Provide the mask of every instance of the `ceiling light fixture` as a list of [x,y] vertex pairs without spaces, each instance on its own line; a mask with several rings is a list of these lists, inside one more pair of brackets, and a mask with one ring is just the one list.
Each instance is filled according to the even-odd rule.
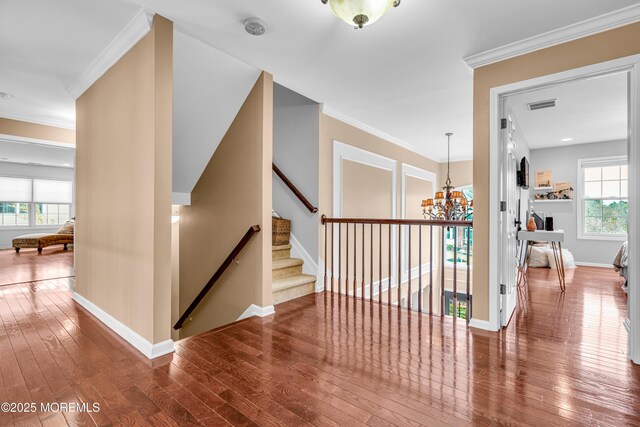
[[323,4],[329,4],[334,14],[345,22],[350,25],[355,25],[355,28],[362,28],[375,22],[388,12],[391,7],[398,7],[402,0],[321,0]]
[[15,97],[11,94],[6,92],[0,92],[0,99],[10,100],[14,98]]
[[244,23],[246,31],[250,34],[256,36],[260,36],[266,33],[266,27],[263,21],[257,18],[248,18]]
[[569,142],[573,141],[574,138],[565,138],[560,140],[562,141],[560,142]]

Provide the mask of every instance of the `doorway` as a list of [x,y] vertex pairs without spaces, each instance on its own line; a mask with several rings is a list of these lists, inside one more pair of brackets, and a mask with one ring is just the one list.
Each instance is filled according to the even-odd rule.
[[[609,261],[589,259],[584,249],[593,238],[600,252],[603,246],[621,246],[627,235],[628,264],[626,276],[629,283],[627,315],[623,321],[628,335],[628,356],[637,363],[640,359],[638,332],[638,290],[631,285],[637,282],[637,255],[638,192],[636,188],[629,189],[628,182],[637,181],[640,162],[638,146],[638,123],[639,57],[631,57],[491,89],[491,183],[490,302],[491,317],[497,329],[508,325],[519,300],[527,296],[518,296],[523,253],[518,247],[522,240],[517,241],[518,229],[526,228],[525,222],[534,212],[544,223],[545,217],[553,218],[555,225],[574,237],[571,242],[576,260],[585,268],[606,268],[612,272],[615,253]],[[551,95],[572,90],[590,103],[598,106],[599,90],[605,95],[615,85],[623,87],[624,111],[616,113],[624,124],[621,135],[617,124],[618,134],[607,137],[590,132],[586,128],[608,128],[587,118],[582,118],[586,134],[592,133],[589,141],[579,132],[566,127],[568,133],[561,137],[550,137],[548,129],[563,129],[547,122],[536,126],[544,130],[542,134],[532,131],[534,122],[517,108],[548,112],[566,102],[569,98]],[[559,155],[551,158],[554,167],[544,168],[544,156],[534,156],[527,146],[532,140],[534,144],[548,144],[557,142],[556,147],[536,147],[536,151],[544,148],[548,150],[590,146],[588,150],[576,148],[577,156],[570,166],[558,166]],[[519,169],[528,167],[530,162],[529,185],[524,195],[524,187],[517,177]],[[595,145],[587,144],[599,140],[611,144],[602,148],[607,155],[593,154]],[[560,270],[567,264],[563,259],[555,272],[560,283]],[[624,222],[611,213],[623,211],[626,216]],[[568,241],[563,250],[552,250],[556,257],[566,253]],[[570,169],[574,175],[568,179],[564,174]],[[568,284],[567,276],[573,272],[564,271],[564,279]],[[556,293],[562,294],[560,284]],[[537,157],[535,165],[530,161]],[[557,180],[553,178],[554,168]]]

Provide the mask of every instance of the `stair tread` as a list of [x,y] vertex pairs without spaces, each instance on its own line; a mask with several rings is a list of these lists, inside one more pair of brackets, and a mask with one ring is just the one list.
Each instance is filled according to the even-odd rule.
[[303,274],[296,275],[278,279],[274,279],[272,282],[272,292],[276,292],[315,282],[318,278],[316,276]]
[[273,260],[272,265],[272,270],[284,269],[285,268],[297,266],[304,264],[302,259],[294,258],[285,258],[283,259]]
[[291,244],[287,244],[285,245],[276,245],[272,246],[272,251],[289,250],[291,249]]

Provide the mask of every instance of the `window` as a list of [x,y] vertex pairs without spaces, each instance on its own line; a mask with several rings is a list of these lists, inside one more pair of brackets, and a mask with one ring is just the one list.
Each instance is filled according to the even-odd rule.
[[[454,260],[454,243],[456,244],[457,261],[458,265],[466,265],[467,261],[467,250],[469,251],[469,260],[472,264],[473,229],[459,228],[457,230],[457,242],[454,242],[454,229],[449,227],[446,232],[445,251],[446,249],[446,263],[453,266]],[[462,192],[470,203],[473,199],[473,186],[467,186],[456,189]],[[469,233],[469,247],[467,248],[467,233]],[[472,213],[468,218],[470,220],[474,219]]]
[[579,196],[578,219],[578,237],[582,239],[621,239],[626,239],[628,228],[628,168],[626,156],[620,156],[597,159],[591,159],[579,160]]
[[72,186],[71,181],[8,177],[0,177],[0,227],[17,227],[50,226],[62,224],[71,218]]

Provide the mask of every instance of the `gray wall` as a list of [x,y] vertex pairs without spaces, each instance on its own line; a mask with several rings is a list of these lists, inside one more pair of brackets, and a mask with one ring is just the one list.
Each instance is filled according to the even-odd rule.
[[[319,190],[319,104],[304,97],[278,84],[274,84],[274,102],[273,161],[314,206],[318,206]],[[273,178],[273,209],[285,218],[292,220],[291,231],[314,260],[318,259],[318,214],[311,214],[274,173]]]
[[[0,176],[9,176],[35,178],[45,178],[69,180],[73,179],[74,169],[68,168],[33,165],[4,162],[0,162]],[[60,226],[52,227],[40,227],[36,228],[30,227],[22,227],[6,230],[0,229],[0,249],[11,248],[11,240],[17,236],[25,234],[55,232]]]
[[[604,142],[543,149],[531,150],[530,166],[533,180],[535,170],[552,170],[554,181],[567,181],[572,183],[575,190],[574,195],[577,198],[578,169],[578,159],[582,159],[627,154],[627,140]],[[572,252],[577,262],[604,264],[611,264],[622,242],[616,241],[577,239],[577,199],[569,203],[556,203],[534,202],[533,207],[536,212],[543,212],[554,217],[554,228],[565,230],[565,240],[564,247]]]

